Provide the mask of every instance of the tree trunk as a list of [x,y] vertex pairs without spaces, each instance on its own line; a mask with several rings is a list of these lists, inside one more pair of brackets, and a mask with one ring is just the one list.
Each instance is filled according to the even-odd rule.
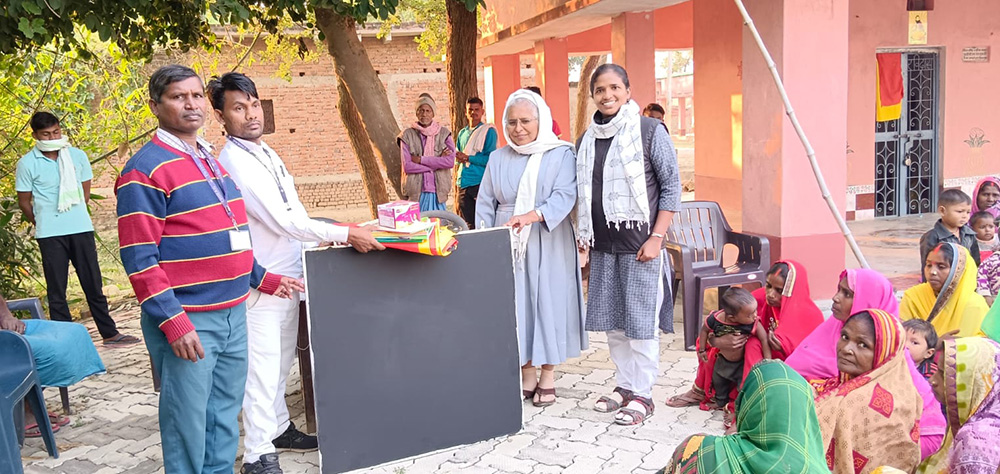
[[384,179],[380,169],[367,132],[357,108],[343,79],[338,77],[337,86],[338,96],[338,108],[341,119],[347,131],[353,149],[357,158],[362,177],[363,184],[367,192],[367,197],[372,217],[377,218],[377,205],[389,201]]
[[365,49],[357,35],[355,20],[342,16],[327,8],[315,8],[317,25],[325,37],[329,54],[333,57],[336,74],[347,88],[359,113],[369,137],[386,169],[386,173],[397,194],[402,196],[400,151],[396,141],[400,129],[392,114],[385,88],[375,71]]
[[587,113],[588,105],[590,102],[590,92],[589,87],[590,77],[596,69],[604,60],[606,56],[600,55],[589,56],[582,67],[578,86],[576,107],[575,126],[576,139],[583,135],[589,125],[589,118]]
[[472,97],[478,97],[476,40],[478,36],[476,10],[469,11],[461,0],[445,0],[446,5],[449,40],[446,47],[447,81],[449,88],[452,132],[456,133],[469,124],[465,115],[466,101]]
[[[478,37],[477,10],[469,11],[461,0],[445,0],[449,40],[446,46],[447,81],[449,92],[450,117],[452,133],[457,137],[457,132],[469,124],[465,112],[467,99],[478,96],[477,64],[476,41]],[[459,177],[457,172],[454,172],[455,183],[453,187],[454,211],[459,214]]]

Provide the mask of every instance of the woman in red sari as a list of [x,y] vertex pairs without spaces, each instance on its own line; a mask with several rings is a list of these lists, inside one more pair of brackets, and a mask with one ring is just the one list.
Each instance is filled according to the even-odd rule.
[[[822,313],[811,299],[806,271],[802,265],[792,260],[782,260],[774,264],[767,273],[764,287],[754,292],[758,305],[758,315],[763,326],[767,331],[773,358],[783,360],[792,353],[799,343],[823,321]],[[712,377],[716,358],[720,350],[744,350],[744,379],[751,368],[762,359],[761,345],[757,339],[739,335],[728,335],[708,339],[707,362],[700,363],[694,386],[687,392],[667,400],[667,406],[676,407],[700,405],[703,410],[711,410],[715,407]],[[739,387],[733,389],[727,409],[727,422],[731,419],[735,400]],[[697,341],[700,347],[703,341]]]

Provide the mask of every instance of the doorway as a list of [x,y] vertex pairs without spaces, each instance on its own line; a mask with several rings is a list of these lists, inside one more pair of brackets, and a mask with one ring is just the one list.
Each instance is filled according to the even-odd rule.
[[900,119],[876,123],[875,150],[875,217],[889,217],[934,212],[938,191],[938,122],[940,61],[936,51],[904,51],[900,53],[904,88]]

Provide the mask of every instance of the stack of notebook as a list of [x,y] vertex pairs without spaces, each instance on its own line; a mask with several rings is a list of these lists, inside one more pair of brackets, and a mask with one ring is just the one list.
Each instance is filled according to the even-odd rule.
[[[434,221],[418,221],[396,229],[378,226],[372,233],[373,237],[381,243],[419,243],[424,242],[428,239],[436,224]],[[373,220],[362,225],[377,225],[377,221]]]

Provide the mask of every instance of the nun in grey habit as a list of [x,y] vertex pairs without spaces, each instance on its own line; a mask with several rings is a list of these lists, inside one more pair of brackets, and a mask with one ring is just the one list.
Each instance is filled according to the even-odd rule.
[[[555,403],[554,366],[580,354],[588,345],[587,334],[584,330],[584,304],[576,241],[569,217],[577,198],[575,153],[572,144],[558,139],[552,131],[551,111],[540,95],[520,89],[508,97],[501,125],[508,145],[491,153],[479,192],[476,207],[476,222],[489,227],[506,226],[511,228],[515,258],[516,308],[524,400],[531,399],[536,406],[546,406]],[[540,376],[536,377],[536,366],[541,366]]]

